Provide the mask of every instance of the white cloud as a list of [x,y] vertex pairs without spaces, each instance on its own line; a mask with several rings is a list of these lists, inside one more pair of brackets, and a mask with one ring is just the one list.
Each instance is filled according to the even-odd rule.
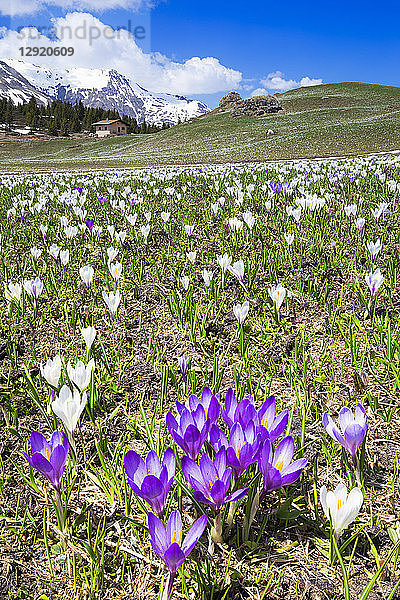
[[282,92],[301,87],[308,87],[316,85],[321,85],[323,81],[322,79],[313,79],[307,76],[303,77],[298,81],[291,79],[285,79],[284,74],[280,71],[274,71],[276,72],[269,73],[266,78],[261,80],[260,82],[262,86],[269,90],[274,90]]
[[0,40],[0,57],[20,59],[21,55],[19,50],[20,46],[74,47],[73,57],[59,57],[49,56],[24,59],[37,64],[64,69],[71,67],[114,69],[153,92],[165,92],[188,95],[209,94],[227,91],[238,86],[242,78],[241,72],[228,68],[221,64],[217,58],[209,57],[202,58],[193,57],[181,63],[173,61],[160,53],[145,53],[136,43],[133,35],[124,29],[115,30],[105,24],[99,19],[88,13],[72,12],[61,18],[53,19],[55,37],[48,32],[42,33],[35,28],[26,28],[21,31],[3,30],[3,36]]
[[257,88],[252,91],[251,94],[252,97],[257,96],[268,95],[270,92],[267,90],[263,88]]
[[44,9],[55,7],[67,10],[88,10],[98,12],[117,9],[137,10],[142,7],[151,5],[150,0],[0,0],[0,14],[8,16],[27,15],[31,15],[39,12]]
[[321,79],[312,79],[308,77],[303,77],[300,82],[301,87],[308,87],[317,85],[321,85],[323,82],[323,80]]

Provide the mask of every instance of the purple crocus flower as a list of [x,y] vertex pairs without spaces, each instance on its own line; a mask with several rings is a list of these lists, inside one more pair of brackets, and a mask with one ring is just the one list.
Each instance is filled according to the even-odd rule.
[[256,433],[256,426],[254,422],[250,421],[245,430],[239,422],[234,423],[231,429],[229,437],[229,442],[221,430],[215,425],[212,426],[210,433],[210,442],[216,451],[223,447],[226,449],[228,466],[232,467],[235,478],[237,478],[252,464],[257,461],[261,442],[261,436]]
[[179,511],[173,511],[170,516],[166,528],[157,516],[152,513],[148,513],[148,526],[150,538],[150,542],[155,553],[166,565],[170,573],[170,577],[166,596],[167,600],[171,594],[173,582],[177,571],[189,555],[205,530],[207,523],[207,516],[203,515],[195,521],[188,531],[183,541],[183,529],[181,516]]
[[367,430],[367,425],[366,412],[362,405],[358,403],[354,414],[349,408],[344,407],[340,410],[338,419],[341,432],[331,417],[325,411],[322,418],[323,425],[328,434],[348,451],[354,460],[355,456],[365,437]]
[[87,218],[85,222],[86,225],[90,232],[91,233],[93,232],[94,224],[94,220],[90,218]]
[[235,421],[235,414],[238,404],[234,390],[231,388],[229,388],[226,394],[225,399],[225,405],[221,404],[221,415],[224,421],[228,427],[232,427],[232,426]]
[[179,415],[179,424],[171,412],[168,412],[166,418],[167,426],[170,434],[174,440],[188,456],[196,460],[204,443],[207,438],[211,424],[210,420],[206,418],[203,406],[199,405],[193,413],[185,407]]
[[189,358],[186,354],[182,356],[178,357],[178,367],[181,373],[183,383],[187,382],[186,381],[187,374],[189,365]]
[[270,441],[273,442],[279,438],[287,426],[289,415],[289,410],[285,409],[276,416],[276,398],[273,396],[269,396],[257,411],[257,417],[256,421],[257,425],[257,433],[260,433],[262,439],[269,437]]
[[57,429],[52,435],[49,443],[44,436],[36,431],[32,431],[30,438],[32,457],[23,451],[23,455],[31,466],[46,477],[53,487],[59,492],[62,478],[66,465],[69,449],[69,445],[67,436]]
[[165,506],[165,502],[176,471],[176,460],[174,452],[171,447],[166,449],[161,466],[157,452],[151,450],[144,461],[139,454],[133,451],[128,451],[125,456],[124,461],[124,465],[129,485],[136,494],[147,502],[151,508],[158,516],[162,516]]
[[232,468],[227,467],[227,451],[222,447],[217,453],[213,462],[207,454],[203,453],[198,464],[193,460],[185,455],[182,459],[181,466],[183,474],[194,490],[194,498],[200,502],[211,505],[217,514],[224,504],[241,499],[247,492],[249,488],[240,489],[228,495],[231,480]]
[[286,436],[278,445],[274,453],[270,440],[265,439],[259,458],[259,469],[263,476],[263,488],[262,497],[270,492],[291,484],[298,480],[303,470],[307,463],[307,459],[304,458],[291,462],[294,454],[295,448],[294,441],[291,436]]
[[281,436],[287,425],[289,412],[287,409],[276,415],[276,398],[273,396],[268,397],[259,409],[255,409],[253,396],[247,395],[238,403],[234,392],[231,387],[226,394],[225,405],[221,405],[221,415],[228,427],[232,427],[235,422],[240,422],[244,430],[247,427],[250,421],[254,421],[257,427],[256,433],[260,434],[262,439],[269,438],[272,443]]
[[216,424],[219,418],[220,406],[219,400],[220,396],[218,392],[215,396],[209,387],[204,387],[200,398],[194,394],[190,395],[185,405],[178,402],[176,403],[179,414],[181,414],[185,408],[194,413],[195,413],[199,406],[202,406],[204,410],[205,418],[210,420],[210,424]]

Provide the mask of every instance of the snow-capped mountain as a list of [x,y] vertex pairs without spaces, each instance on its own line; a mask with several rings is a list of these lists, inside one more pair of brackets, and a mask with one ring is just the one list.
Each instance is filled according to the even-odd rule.
[[11,80],[6,86],[2,80],[7,78],[7,73],[0,70],[0,96],[14,97],[13,101],[18,102],[17,90],[21,93],[22,82],[25,81],[27,87],[26,94],[19,102],[34,95],[39,101],[39,96],[45,98],[39,102],[46,102],[50,99],[58,99],[74,103],[80,100],[86,106],[91,107],[117,110],[121,115],[125,114],[134,117],[139,123],[146,122],[159,125],[163,123],[176,124],[179,120],[184,121],[208,112],[208,107],[200,102],[169,94],[154,94],[145,89],[114,70],[91,69],[74,67],[62,70],[56,70],[15,59],[3,59],[0,66],[4,64],[20,78],[20,86],[14,88]]
[[47,104],[50,98],[47,94],[40,91],[34,86],[19,72],[5,62],[0,60],[0,97],[6,97],[11,99],[15,105],[29,100],[33,95],[38,103],[39,104]]

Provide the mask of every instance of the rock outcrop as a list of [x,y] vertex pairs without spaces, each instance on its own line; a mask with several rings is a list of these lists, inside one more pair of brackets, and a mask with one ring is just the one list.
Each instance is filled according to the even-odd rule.
[[258,96],[242,100],[236,103],[231,113],[233,117],[246,116],[265,116],[265,115],[278,112],[284,108],[276,97],[271,95],[266,95],[264,96]]
[[235,91],[231,91],[222,98],[219,103],[219,108],[228,108],[232,107],[238,102],[242,100],[242,99],[239,93]]
[[230,110],[233,117],[248,116],[263,116],[283,110],[282,104],[280,102],[275,96],[271,95],[256,96],[248,99],[242,99],[239,93],[235,91],[231,91],[220,100],[217,112]]

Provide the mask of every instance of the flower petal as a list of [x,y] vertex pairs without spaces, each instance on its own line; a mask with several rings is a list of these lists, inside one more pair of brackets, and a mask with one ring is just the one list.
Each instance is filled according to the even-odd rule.
[[183,563],[186,557],[180,546],[176,543],[173,543],[167,550],[164,554],[163,559],[168,568],[171,573],[175,573]]
[[237,490],[231,494],[226,497],[225,502],[228,503],[240,500],[242,498],[245,496],[249,489],[249,487]]
[[195,521],[188,531],[181,548],[187,558],[188,556],[203,533],[206,527],[207,523],[207,516],[203,514],[200,518]]
[[307,464],[307,459],[303,458],[292,462],[282,473],[282,485],[285,486],[290,485],[299,479],[303,470]]
[[345,407],[344,407],[339,411],[338,421],[343,434],[346,428],[346,427],[353,423],[354,423],[354,416],[352,412],[349,408]]
[[166,532],[164,525],[158,517],[152,513],[148,513],[148,525],[149,533],[153,548],[158,556],[162,558],[168,547]]
[[295,448],[294,443],[293,437],[287,436],[279,443],[274,454],[273,463],[272,461],[273,466],[277,468],[280,467],[279,470],[282,471],[288,466],[291,461],[293,457]]
[[157,454],[154,450],[151,450],[148,454],[146,458],[146,469],[148,474],[152,474],[156,477],[159,477],[161,469],[161,466],[159,458]]
[[30,437],[31,452],[33,453],[38,452],[42,454],[48,448],[50,452],[50,447],[46,439],[43,435],[36,431],[32,431]]
[[124,466],[127,476],[134,481],[140,487],[142,482],[144,478],[147,474],[147,470],[144,461],[141,456],[134,451],[130,450],[125,454],[124,461]]
[[357,424],[353,424],[346,427],[344,434],[345,446],[349,453],[353,456],[355,456],[357,452],[363,441],[366,434],[366,425],[363,427]]
[[181,515],[179,511],[175,510],[171,514],[168,520],[166,529],[167,543],[170,544],[177,543],[180,545],[182,541],[182,530],[183,528]]

